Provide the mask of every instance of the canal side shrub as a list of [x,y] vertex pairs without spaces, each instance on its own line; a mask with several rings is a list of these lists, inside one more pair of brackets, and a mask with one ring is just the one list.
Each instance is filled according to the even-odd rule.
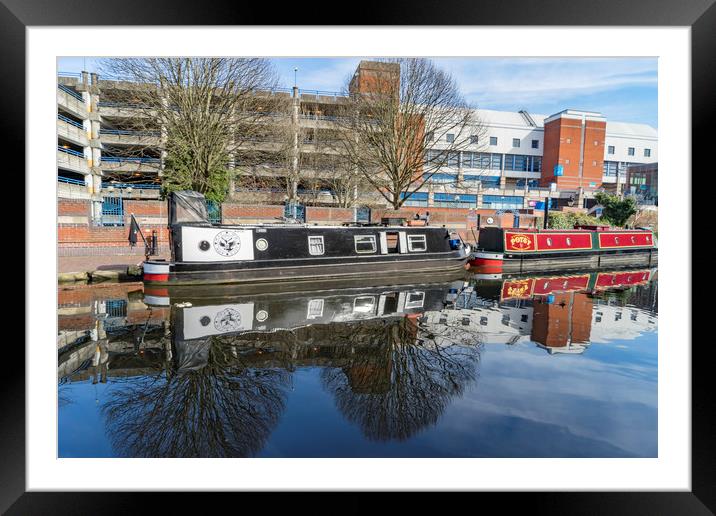
[[572,229],[576,225],[596,225],[604,223],[597,218],[582,213],[568,212],[550,212],[548,215],[548,228],[557,229]]
[[598,204],[602,205],[602,219],[609,222],[613,225],[619,227],[624,227],[629,219],[637,213],[637,205],[635,199],[631,197],[627,197],[622,200],[619,196],[603,192],[596,192],[595,197]]

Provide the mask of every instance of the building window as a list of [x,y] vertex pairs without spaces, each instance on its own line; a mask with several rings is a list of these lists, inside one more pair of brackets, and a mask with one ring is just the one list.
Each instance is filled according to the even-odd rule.
[[418,252],[427,250],[426,239],[426,235],[408,235],[407,239],[408,241],[408,250],[412,252]]
[[454,141],[454,134],[450,133],[449,132],[446,136],[446,141],[449,143],[453,143]]
[[567,138],[566,141],[567,144],[571,144],[571,138]]
[[323,236],[309,236],[308,241],[309,251],[310,255],[323,255],[325,251],[324,246],[324,240]]
[[354,236],[354,241],[355,249],[357,253],[376,253],[376,239],[374,235],[362,235],[360,236]]
[[520,140],[516,138],[513,138],[512,143],[513,148],[519,148],[520,146]]
[[483,195],[483,203],[482,207],[488,209],[519,209],[523,208],[523,204],[524,198],[520,196],[511,196],[489,195]]
[[534,149],[538,149],[539,147],[539,140],[532,140],[531,143],[531,147]]
[[478,136],[476,135],[471,135],[470,138],[470,143],[473,144],[477,144],[478,142]]
[[628,155],[630,156],[634,156],[635,154],[635,148],[631,147],[629,147],[628,150]]
[[644,150],[644,157],[650,157],[651,155],[651,150],[647,148],[645,149]]
[[608,154],[609,154],[613,155],[615,152],[615,147],[613,146],[608,146]]
[[492,146],[496,146],[498,144],[498,140],[497,137],[490,137],[490,145]]
[[569,164],[570,162],[570,160],[569,159],[565,159],[565,164]]
[[433,141],[434,133],[431,131],[426,134],[426,141],[430,142]]
[[596,139],[594,142],[594,146],[598,146],[599,144],[599,143]]

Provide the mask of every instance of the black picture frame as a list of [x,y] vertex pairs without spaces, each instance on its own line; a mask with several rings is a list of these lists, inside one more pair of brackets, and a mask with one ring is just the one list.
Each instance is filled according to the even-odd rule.
[[[716,7],[713,0],[645,0],[629,3],[618,0],[597,0],[524,2],[517,0],[505,0],[495,3],[448,0],[434,5],[423,0],[403,1],[392,3],[368,1],[345,11],[337,4],[311,2],[309,10],[268,3],[211,2],[210,8],[196,3],[161,0],[127,0],[112,3],[105,0],[54,2],[50,0],[0,0],[0,35],[3,94],[0,99],[5,146],[17,149],[24,147],[26,98],[25,93],[26,26],[97,25],[318,25],[433,25],[664,26],[691,26],[692,116],[692,170],[708,171],[707,157],[713,144],[706,139],[712,134],[716,80]],[[716,430],[710,380],[712,348],[708,340],[698,342],[694,333],[691,342],[669,343],[687,350],[691,344],[692,364],[692,491],[685,492],[504,493],[484,496],[508,498],[511,507],[515,501],[529,504],[532,512],[583,514],[710,514],[716,512],[716,454],[714,450]],[[126,513],[147,505],[146,493],[91,493],[25,492],[25,356],[23,348],[15,344],[5,346],[4,357],[13,366],[5,369],[0,397],[0,416],[2,420],[0,446],[0,510],[13,514],[93,513],[111,511]],[[691,255],[691,250],[683,250],[685,256],[691,256],[693,271],[708,271],[713,260],[705,253]],[[162,496],[163,513],[185,503],[184,498],[168,492]],[[692,321],[708,320],[708,305],[698,305],[694,297]],[[370,500],[375,494],[366,494],[356,503],[347,504],[345,509],[375,506]],[[272,496],[271,506],[281,499],[296,507],[305,497],[277,497]],[[402,502],[404,510],[425,502],[418,496]],[[16,169],[25,169],[24,154],[15,153],[20,159]]]

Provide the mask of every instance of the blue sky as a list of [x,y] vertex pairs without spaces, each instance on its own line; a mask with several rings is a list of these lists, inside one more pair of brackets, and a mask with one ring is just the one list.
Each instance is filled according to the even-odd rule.
[[[567,108],[600,111],[608,120],[649,124],[658,128],[657,101],[657,58],[532,58],[506,57],[502,58],[435,58],[436,63],[454,76],[467,100],[480,109],[515,110],[526,108],[529,112],[549,115]],[[305,89],[341,91],[361,59],[370,57],[330,58],[272,58],[283,86],[292,86],[294,81],[294,68],[298,68],[298,87]],[[98,62],[91,57],[58,58],[59,71],[77,72],[84,68],[95,72]]]

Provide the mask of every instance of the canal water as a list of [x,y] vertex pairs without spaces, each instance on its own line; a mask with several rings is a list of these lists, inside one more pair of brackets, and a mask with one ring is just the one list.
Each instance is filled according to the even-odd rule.
[[360,287],[345,285],[329,290],[248,293],[228,287],[199,290],[153,289],[137,283],[60,286],[58,294],[58,448],[60,457],[657,457],[657,270],[584,271],[511,277],[470,275],[434,283]]

